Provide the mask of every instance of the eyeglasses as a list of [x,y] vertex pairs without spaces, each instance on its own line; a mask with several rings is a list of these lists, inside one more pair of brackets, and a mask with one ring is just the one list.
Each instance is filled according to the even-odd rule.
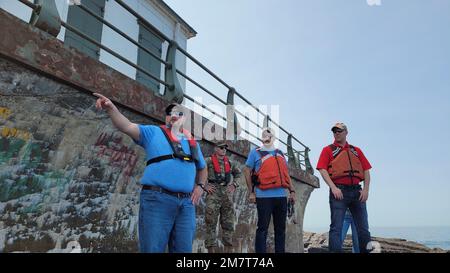
[[180,117],[184,116],[184,113],[182,112],[172,112],[171,111],[170,116],[175,116]]

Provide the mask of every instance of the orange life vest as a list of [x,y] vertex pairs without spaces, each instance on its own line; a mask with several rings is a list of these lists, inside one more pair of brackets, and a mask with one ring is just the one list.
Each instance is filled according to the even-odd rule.
[[359,155],[354,146],[350,145],[348,149],[344,149],[333,144],[329,146],[332,151],[333,159],[330,163],[328,167],[328,173],[331,179],[346,177],[355,177],[360,179],[361,181],[364,180],[364,171],[360,160]]
[[259,148],[255,150],[260,154],[261,165],[258,171],[254,173],[256,186],[263,190],[280,187],[289,188],[291,179],[290,178],[288,169],[284,155],[280,150],[276,149],[274,155],[267,151],[263,151]]
[[173,135],[171,130],[165,125],[161,125],[160,128],[162,131],[172,149],[173,154],[159,156],[151,159],[147,161],[147,166],[153,163],[156,163],[164,160],[175,159],[179,159],[183,161],[190,162],[194,162],[198,161],[198,157],[197,144],[196,140],[193,138],[189,131],[183,129],[183,133],[187,139],[189,143],[190,150],[190,154],[187,154],[183,151],[180,140],[174,135]]
[[220,166],[218,158],[216,154],[211,155],[211,160],[213,165],[215,176],[215,181],[213,182],[219,183],[223,183],[228,184],[231,180],[231,166],[227,156],[224,156],[223,159],[225,175],[223,175]]

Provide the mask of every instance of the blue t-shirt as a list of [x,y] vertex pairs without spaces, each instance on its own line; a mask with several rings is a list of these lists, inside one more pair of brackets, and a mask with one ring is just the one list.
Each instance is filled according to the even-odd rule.
[[[257,187],[255,187],[255,193],[257,198],[261,198],[282,197],[286,197],[287,195],[286,189],[282,187],[263,190],[262,190]],[[259,171],[259,169],[261,165],[261,157],[256,148],[251,150],[249,154],[246,162],[245,165],[251,169],[255,168],[255,171]],[[267,150],[270,154],[275,155],[275,150]]]
[[[195,183],[196,171],[205,168],[206,164],[198,142],[197,145],[199,160],[195,163],[183,161],[179,159],[171,159],[162,161],[148,165],[145,169],[140,184],[158,186],[170,191],[179,192],[192,192]],[[135,141],[136,143],[144,148],[146,152],[146,161],[153,158],[165,155],[173,154],[173,151],[163,132],[159,126],[149,125],[139,125],[140,135],[139,141]],[[180,139],[183,151],[187,154],[190,154],[189,142],[185,136],[181,133],[177,137]]]

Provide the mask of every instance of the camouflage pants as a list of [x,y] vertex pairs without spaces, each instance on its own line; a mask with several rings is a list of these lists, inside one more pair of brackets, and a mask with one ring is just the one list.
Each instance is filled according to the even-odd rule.
[[216,232],[217,224],[220,217],[220,225],[222,228],[222,241],[224,245],[232,245],[232,237],[234,229],[234,210],[232,200],[230,195],[227,191],[227,187],[214,184],[216,188],[215,192],[207,195],[206,200],[205,222],[206,226],[206,234],[205,247],[213,247],[217,246],[216,236]]

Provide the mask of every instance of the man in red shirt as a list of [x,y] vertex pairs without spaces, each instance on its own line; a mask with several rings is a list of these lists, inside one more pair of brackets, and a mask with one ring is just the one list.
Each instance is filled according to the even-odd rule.
[[[360,148],[347,144],[347,138],[348,132],[345,124],[341,123],[336,123],[331,129],[335,139],[334,143],[323,148],[317,165],[317,169],[330,188],[329,200],[331,213],[331,222],[329,234],[329,248],[330,252],[342,252],[342,243],[341,234],[346,210],[349,208],[355,223],[359,240],[360,252],[364,253],[368,252],[367,246],[371,239],[369,229],[366,202],[368,198],[369,190],[371,165],[364,155]],[[364,181],[364,187],[361,188],[360,181]]]

